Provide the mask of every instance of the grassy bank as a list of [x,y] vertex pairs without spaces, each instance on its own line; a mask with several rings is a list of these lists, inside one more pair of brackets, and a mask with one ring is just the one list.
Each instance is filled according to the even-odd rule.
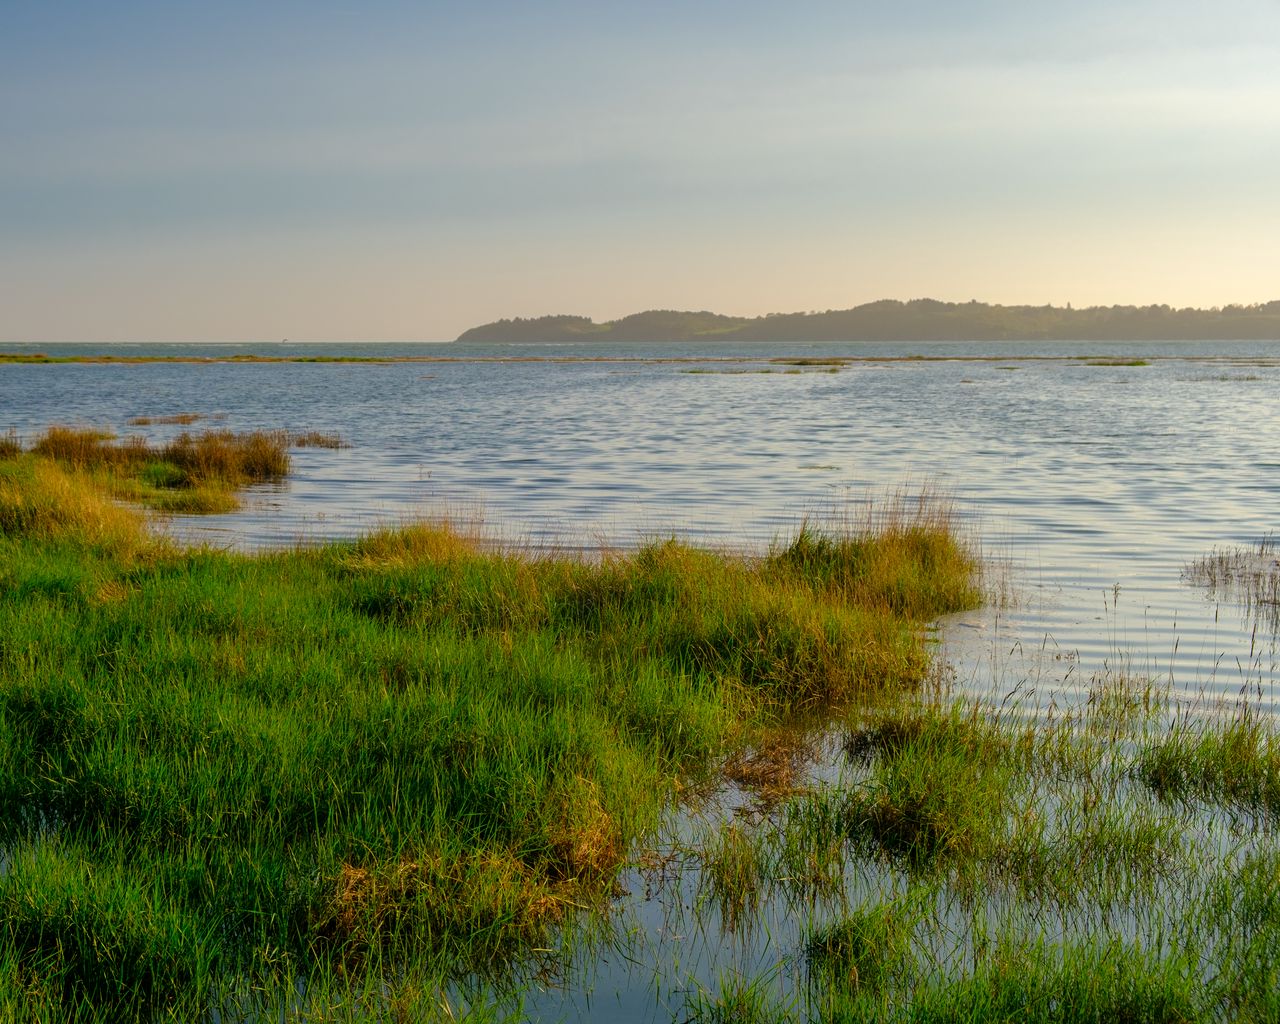
[[588,562],[500,549],[447,526],[416,526],[322,548],[251,556],[176,548],[152,537],[138,514],[111,499],[192,490],[213,479],[225,494],[279,465],[256,457],[202,477],[197,452],[237,447],[227,434],[162,449],[48,435],[35,452],[10,452],[0,466],[0,1020],[51,1020],[251,1019],[254,1008],[310,1007],[307,1019],[422,1019],[448,979],[509,965],[570,916],[606,906],[625,854],[677,794],[786,719],[916,685],[929,667],[920,623],[977,601],[975,562],[936,503],[901,509],[873,531],[832,536],[808,530],[767,558],[747,561],[669,541]]

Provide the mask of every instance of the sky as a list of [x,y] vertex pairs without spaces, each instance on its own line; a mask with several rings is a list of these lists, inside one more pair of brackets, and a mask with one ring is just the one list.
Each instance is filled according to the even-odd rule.
[[705,309],[737,315],[842,308],[881,298],[1023,303],[1220,305],[1280,299],[1280,1],[1002,2],[816,0],[595,2],[133,2],[0,0],[0,341],[444,340],[498,318],[574,312],[605,320],[648,308]]

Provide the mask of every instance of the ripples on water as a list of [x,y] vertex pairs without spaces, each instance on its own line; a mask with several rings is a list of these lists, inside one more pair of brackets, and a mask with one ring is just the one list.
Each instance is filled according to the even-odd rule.
[[[1241,606],[1181,581],[1184,565],[1216,547],[1251,544],[1276,529],[1280,500],[1280,420],[1271,412],[1280,372],[1280,342],[735,346],[258,346],[271,354],[426,355],[448,361],[377,364],[91,364],[0,366],[0,426],[28,434],[56,422],[87,423],[164,438],[182,427],[129,428],[129,417],[189,412],[221,415],[227,429],[278,427],[339,432],[354,445],[347,450],[302,449],[286,484],[254,492],[244,513],[172,522],[177,535],[246,548],[353,535],[379,524],[432,515],[477,519],[504,540],[582,549],[675,533],[706,544],[758,550],[793,531],[803,517],[852,511],[896,488],[931,485],[951,494],[995,564],[1006,564],[1012,601],[951,623],[942,635],[962,686],[997,693],[1019,684],[1046,705],[1080,698],[1097,671],[1126,669],[1172,680],[1176,692],[1230,698],[1245,689],[1269,705],[1276,676],[1276,639]],[[236,354],[248,346],[123,347],[128,354]],[[770,357],[852,357],[838,372],[768,362]],[[1090,365],[1080,355],[1150,360],[1146,366]]]
[[[1271,709],[1278,659],[1274,608],[1183,581],[1186,565],[1216,549],[1253,546],[1280,526],[1280,421],[1271,410],[1280,380],[1280,342],[1263,344],[911,345],[557,347],[365,346],[356,352],[459,357],[449,361],[385,364],[279,364],[0,365],[0,427],[29,435],[53,423],[84,423],[164,439],[182,427],[129,428],[130,417],[191,412],[222,416],[218,427],[337,431],[353,448],[297,450],[288,482],[251,493],[246,510],[231,516],[173,520],[175,535],[249,549],[351,535],[380,524],[436,515],[483,520],[489,534],[508,542],[586,550],[675,533],[704,544],[758,551],[793,532],[804,517],[861,516],[867,503],[894,491],[930,487],[948,494],[982,545],[1000,601],[943,624],[938,636],[961,689],[1000,702],[1010,695],[1037,714],[1081,703],[1098,674],[1129,672],[1152,678],[1182,701],[1246,700]],[[638,946],[600,949],[567,991],[529,991],[526,1008],[550,1015],[661,1020],[677,1014],[692,984],[714,988],[723,972],[795,971],[775,950],[793,943],[798,925],[783,906],[765,905],[753,937],[727,938],[711,914],[692,913],[697,873],[650,902],[645,871],[632,871],[627,908]],[[836,372],[768,363],[777,356],[853,357]],[[1079,354],[1147,359],[1146,366],[1088,366]],[[240,348],[144,349],[146,353],[225,354]],[[871,872],[858,884],[882,889],[897,876]],[[271,353],[336,351],[270,346]],[[691,814],[674,822],[686,831],[698,825]]]

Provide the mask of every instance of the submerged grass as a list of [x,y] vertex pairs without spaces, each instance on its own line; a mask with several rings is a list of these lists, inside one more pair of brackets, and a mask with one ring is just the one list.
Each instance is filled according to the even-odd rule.
[[[686,781],[706,774],[768,726],[798,712],[918,683],[929,665],[919,620],[971,599],[971,590],[927,586],[933,565],[974,564],[956,537],[903,541],[896,533],[858,537],[859,560],[841,554],[855,539],[809,536],[806,559],[748,561],[670,541],[591,562],[501,550],[446,526],[415,526],[326,547],[253,556],[177,548],[151,537],[140,514],[113,501],[115,482],[156,464],[146,446],[79,432],[49,432],[32,453],[0,463],[0,851],[0,1018],[101,1021],[288,1015],[302,985],[332,990],[354,1019],[387,1019],[410,977],[427,993],[460,975],[509,964],[579,908],[605,905],[626,851]],[[287,468],[280,437],[216,434],[180,438],[163,450],[163,472],[189,480],[264,480]],[[725,891],[749,892],[750,854],[726,842],[720,854]]]
[[1274,535],[1266,535],[1252,547],[1240,546],[1216,550],[1186,565],[1182,575],[1185,581],[1204,587],[1211,597],[1223,597],[1239,604],[1256,625],[1275,635],[1280,635],[1280,565]]

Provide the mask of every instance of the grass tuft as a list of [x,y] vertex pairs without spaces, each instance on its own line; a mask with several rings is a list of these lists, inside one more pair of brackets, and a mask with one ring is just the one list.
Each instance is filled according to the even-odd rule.
[[978,709],[957,705],[947,712],[911,709],[889,712],[850,734],[845,747],[851,757],[871,762],[872,776],[850,795],[847,811],[850,834],[859,841],[906,859],[912,866],[923,867],[945,860],[979,859],[990,854],[1006,834],[1005,812],[1019,754],[1003,732],[979,715]]
[[1146,746],[1139,754],[1135,766],[1137,777],[1162,798],[1184,799],[1193,796],[1271,816],[1280,815],[1280,742],[1270,722],[1246,709],[1227,721],[1179,721],[1165,738]]
[[913,913],[899,903],[867,905],[815,932],[806,943],[805,952],[810,978],[822,988],[838,992],[861,991],[877,992],[903,973],[910,951],[910,938],[915,922]]
[[299,448],[314,447],[334,449],[348,448],[352,446],[338,434],[313,430],[291,434],[291,441],[294,446]]

